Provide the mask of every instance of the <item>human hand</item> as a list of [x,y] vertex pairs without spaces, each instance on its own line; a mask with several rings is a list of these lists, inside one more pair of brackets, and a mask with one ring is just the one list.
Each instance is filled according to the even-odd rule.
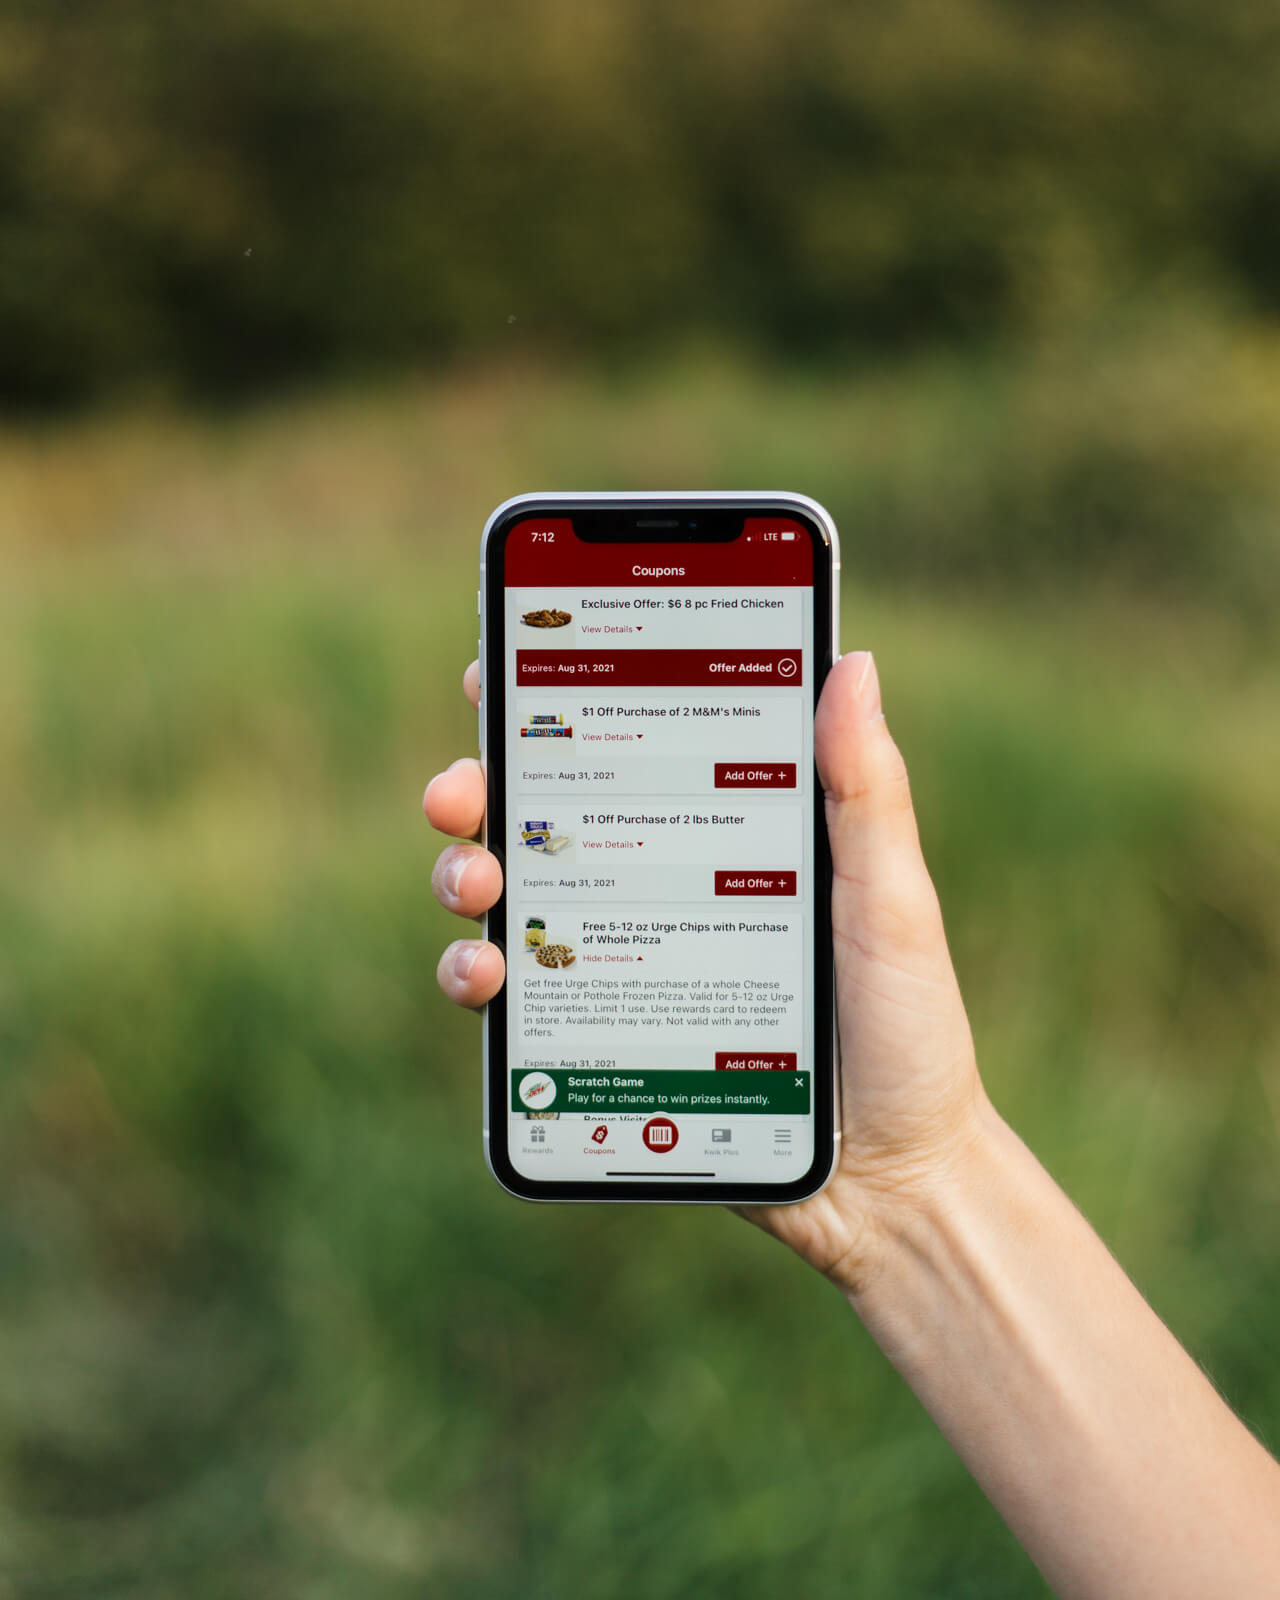
[[[937,898],[921,854],[905,766],[883,718],[876,667],[868,652],[844,656],[827,678],[815,719],[815,758],[824,790],[834,869],[833,906],[837,1013],[841,1055],[843,1134],[837,1168],[823,1192],[797,1205],[738,1208],[850,1293],[861,1291],[875,1272],[881,1245],[911,1208],[925,1202],[976,1141],[986,1101],[976,1069],[970,1031],[949,954]],[[443,907],[464,916],[479,916],[501,893],[501,870],[495,857],[474,842],[446,846],[432,873],[433,890]],[[481,830],[485,803],[484,774],[478,760],[459,760],[432,780],[423,799],[426,816],[440,830],[472,842]],[[447,946],[436,972],[443,993],[460,1005],[479,1008],[499,993],[505,970],[501,951],[482,940],[463,938]],[[478,666],[470,664],[463,687],[473,705],[479,700]]]
[[[1057,1593],[1082,1597],[1273,1595],[1280,1570],[1280,1470],[1160,1322],[1074,1206],[986,1101],[933,887],[922,858],[904,765],[881,714],[879,684],[869,653],[845,656],[827,678],[815,721],[815,749],[832,849],[837,1015],[841,1049],[843,1134],[837,1168],[823,1192],[798,1205],[739,1208],[845,1290],[871,1333],[920,1398]],[[476,915],[494,903],[502,886],[497,860],[475,843],[449,845],[432,875],[437,896],[453,912]],[[486,799],[480,763],[464,760],[431,781],[424,807],[436,827],[466,837],[479,831]],[[499,950],[466,938],[446,949],[438,973],[445,994],[462,1005],[480,1006],[499,992],[505,971]],[[471,700],[479,699],[475,663],[464,680]]]

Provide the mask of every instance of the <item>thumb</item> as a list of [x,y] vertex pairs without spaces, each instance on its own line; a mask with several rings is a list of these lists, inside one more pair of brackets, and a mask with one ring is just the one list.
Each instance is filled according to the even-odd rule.
[[905,764],[883,718],[878,674],[870,651],[844,655],[827,677],[815,718],[815,759],[824,790],[835,881],[833,911],[837,938],[847,939],[864,958],[886,960],[933,979],[951,971],[937,898],[923,859]]

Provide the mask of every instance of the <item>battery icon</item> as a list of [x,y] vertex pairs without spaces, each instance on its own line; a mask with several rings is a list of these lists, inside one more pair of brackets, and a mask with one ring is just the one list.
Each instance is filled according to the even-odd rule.
[[782,530],[779,537],[784,541],[792,541],[796,539],[796,534],[794,530]]

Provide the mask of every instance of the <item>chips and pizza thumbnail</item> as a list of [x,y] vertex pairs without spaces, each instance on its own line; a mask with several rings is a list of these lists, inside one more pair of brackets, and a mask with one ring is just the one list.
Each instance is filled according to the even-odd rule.
[[535,959],[539,965],[551,968],[566,968],[574,963],[576,957],[570,946],[560,943],[540,945],[535,951]]

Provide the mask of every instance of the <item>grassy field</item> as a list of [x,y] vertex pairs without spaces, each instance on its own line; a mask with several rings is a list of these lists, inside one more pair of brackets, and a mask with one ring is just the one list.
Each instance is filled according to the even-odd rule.
[[[668,413],[652,395],[565,387],[540,407],[532,379],[483,380],[212,421],[126,418],[0,441],[5,577],[0,593],[0,1397],[0,1597],[469,1597],[858,1595],[859,1600],[997,1600],[1045,1593],[1034,1571],[837,1296],[764,1237],[715,1211],[523,1207],[498,1192],[481,1165],[477,1025],[437,1000],[431,972],[449,928],[428,893],[434,841],[418,810],[425,779],[475,739],[456,681],[473,648],[476,535],[491,504],[526,486],[776,481],[828,497],[846,536],[845,644],[877,650],[889,718],[904,746],[990,1090],[1231,1400],[1273,1447],[1280,1443],[1280,1054],[1280,761],[1280,651],[1258,617],[1276,505],[1262,455],[1225,490],[1202,458],[1154,450],[1176,484],[1200,471],[1227,531],[1185,559],[1157,594],[1096,564],[1052,582],[1029,560],[1013,584],[980,533],[1002,477],[982,477],[1033,377],[992,383],[985,413],[968,416],[957,379],[940,376],[916,395],[926,445],[875,402],[888,391],[780,389],[786,425],[762,426],[763,395],[714,377]],[[895,506],[913,541],[909,560],[884,557]],[[943,515],[920,476],[951,506],[960,552],[929,530]]]

